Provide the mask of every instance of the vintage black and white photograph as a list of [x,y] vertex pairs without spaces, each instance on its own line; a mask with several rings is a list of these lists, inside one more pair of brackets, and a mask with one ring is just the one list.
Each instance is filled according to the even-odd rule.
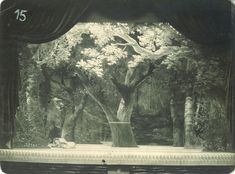
[[16,116],[15,135],[12,147],[40,148],[44,147],[55,148],[79,148],[80,144],[99,144],[99,146],[126,147],[145,147],[165,146],[193,148],[208,151],[225,151],[231,149],[231,140],[229,132],[229,121],[226,115],[226,88],[228,84],[227,75],[231,62],[230,51],[224,52],[217,50],[206,50],[183,36],[167,23],[79,23],[64,35],[53,41],[42,44],[29,44],[19,51],[20,72],[21,76],[19,96],[20,101]]
[[[14,3],[7,1],[2,6],[1,20],[0,67],[0,149],[2,168],[13,174],[15,169],[30,172],[33,167],[21,167],[31,164],[41,173],[48,171],[59,173],[118,173],[122,174],[183,173],[230,173],[235,164],[234,145],[234,74],[232,13],[232,1],[206,1],[174,3],[170,1],[149,2],[125,0],[109,2],[104,0],[100,2],[71,0],[67,3],[61,0],[50,2],[41,1],[33,3],[23,0]],[[205,172],[199,166],[207,166]],[[61,164],[65,165],[63,169],[59,170]]]

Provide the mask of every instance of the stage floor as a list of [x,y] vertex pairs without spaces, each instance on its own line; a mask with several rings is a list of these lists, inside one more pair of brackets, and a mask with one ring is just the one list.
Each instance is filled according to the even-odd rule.
[[181,166],[235,166],[235,153],[223,152],[204,152],[200,149],[186,149],[182,147],[162,146],[140,146],[136,148],[122,148],[112,147],[109,145],[103,145],[79,144],[74,148],[69,149],[55,148],[51,149],[47,148],[41,149],[33,148],[25,149],[12,149],[8,150],[4,149],[0,149],[0,161],[30,162],[43,163],[52,163],[75,164],[80,164],[84,165],[88,164],[95,165],[146,165]]

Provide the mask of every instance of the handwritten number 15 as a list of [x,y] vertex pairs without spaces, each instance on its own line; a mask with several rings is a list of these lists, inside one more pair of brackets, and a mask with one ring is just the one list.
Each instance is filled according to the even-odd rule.
[[27,18],[25,13],[27,13],[27,10],[22,10],[18,9],[14,12],[16,15],[16,20],[18,20],[22,22],[26,21]]

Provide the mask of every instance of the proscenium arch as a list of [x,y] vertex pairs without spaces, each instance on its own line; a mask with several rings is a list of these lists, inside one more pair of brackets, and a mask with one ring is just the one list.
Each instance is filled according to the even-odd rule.
[[[0,114],[0,148],[7,148],[7,142],[11,141],[14,133],[14,116],[17,108],[18,92],[19,68],[17,52],[17,41],[21,41],[29,43],[44,43],[56,39],[65,33],[70,29],[78,22],[85,22],[90,21],[94,22],[107,21],[117,21],[124,22],[128,21],[137,22],[168,22],[181,33],[192,40],[200,44],[211,47],[221,47],[230,48],[231,44],[234,39],[233,28],[233,4],[227,0],[134,0],[44,0],[4,0],[1,6],[0,21]],[[231,81],[230,100],[234,106],[235,95],[234,93],[235,79],[234,72]],[[235,137],[234,119],[235,115],[234,107],[230,107],[230,115],[233,115],[231,119],[232,127],[232,137]],[[16,18],[16,12],[17,10],[24,10],[26,18],[23,22]],[[235,139],[233,139],[233,149],[235,149]]]

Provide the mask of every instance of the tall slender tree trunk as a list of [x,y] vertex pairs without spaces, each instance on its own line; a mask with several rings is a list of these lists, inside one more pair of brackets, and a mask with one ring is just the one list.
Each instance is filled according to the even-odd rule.
[[43,80],[40,84],[39,87],[39,94],[40,104],[43,109],[44,109],[45,113],[45,115],[43,115],[43,118],[44,126],[48,125],[47,124],[47,114],[46,114],[48,111],[48,104],[50,101],[51,85],[50,78],[51,78],[47,71],[46,67],[42,66],[42,70]]
[[193,92],[194,82],[195,82],[194,80],[192,84],[192,82],[193,78],[195,81],[194,77],[191,75],[190,71],[191,64],[190,59],[187,59],[186,73],[185,73],[188,85],[187,88],[185,100],[184,120],[184,132],[185,130],[184,139],[184,147],[189,148],[193,145],[194,134],[193,131],[193,118],[194,114],[193,101]]
[[170,109],[172,121],[173,127],[173,146],[179,147],[183,146],[183,122],[181,117],[183,117],[182,113],[180,111],[181,107],[179,105],[181,104],[179,104],[173,99],[171,99],[170,104]]
[[192,122],[194,114],[193,103],[192,97],[188,96],[187,96],[185,100],[185,105],[184,122],[184,127],[185,133],[184,138],[185,142],[184,140],[184,146],[187,147],[191,147],[193,144],[193,140],[194,136],[193,131]]
[[82,99],[78,107],[75,107],[75,109],[73,113],[66,118],[65,119],[62,129],[61,137],[68,141],[74,141],[75,139],[75,134],[74,134],[78,118],[83,114],[83,111],[85,107],[87,98],[87,97],[86,93],[82,98]]

